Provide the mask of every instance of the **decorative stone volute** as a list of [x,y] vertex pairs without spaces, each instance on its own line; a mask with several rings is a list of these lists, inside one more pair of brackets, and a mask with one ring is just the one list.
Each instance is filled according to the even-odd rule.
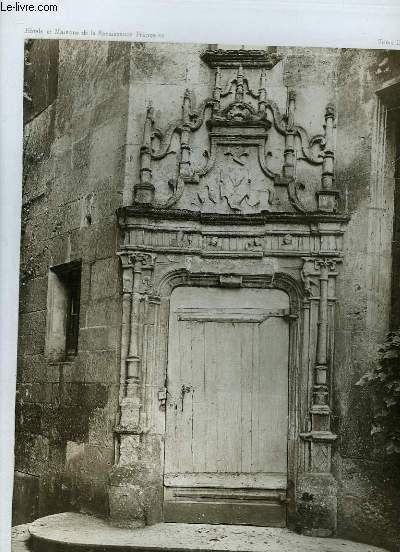
[[[207,50],[202,57],[215,71],[214,87],[211,95],[197,106],[192,91],[186,90],[182,99],[181,117],[170,122],[164,130],[157,127],[152,106],[148,108],[144,126],[143,142],[140,151],[140,178],[133,191],[134,205],[147,205],[157,208],[171,208],[216,213],[302,212],[323,212],[332,213],[336,211],[338,191],[334,188],[334,108],[331,103],[326,107],[324,133],[310,136],[303,126],[296,121],[296,91],[288,88],[285,110],[270,96],[268,90],[268,74],[279,61],[279,56],[263,51],[231,50]],[[318,166],[321,187],[313,194],[309,182],[297,180],[297,167],[300,162],[307,165],[314,182]],[[196,132],[205,124],[210,138],[207,142],[199,143]],[[176,172],[163,168],[167,157],[176,156]],[[282,142],[278,149],[269,149],[268,144],[272,130],[276,139]],[[280,170],[276,170],[280,151],[284,152]],[[179,150],[172,146],[175,135],[179,138]],[[253,89],[252,82],[256,78],[259,88]],[[232,67],[237,73],[231,77]],[[199,151],[203,151],[203,156],[199,158]]]

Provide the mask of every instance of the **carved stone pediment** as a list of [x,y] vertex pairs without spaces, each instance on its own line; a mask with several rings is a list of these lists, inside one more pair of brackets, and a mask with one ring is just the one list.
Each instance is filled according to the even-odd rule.
[[[334,108],[328,104],[325,114],[324,132],[310,137],[306,129],[295,121],[296,98],[294,90],[288,90],[285,110],[267,94],[267,73],[274,66],[258,52],[256,65],[250,65],[254,55],[242,50],[224,52],[219,50],[211,56],[213,60],[224,59],[229,61],[228,65],[216,66],[213,94],[197,105],[193,93],[187,89],[183,97],[181,118],[173,120],[164,130],[157,127],[152,106],[148,108],[140,157],[141,161],[140,178],[134,189],[134,204],[163,208],[173,208],[212,213],[304,212],[335,212],[337,191],[333,187],[333,144]],[[241,62],[248,59],[251,75],[246,75]],[[231,67],[237,68],[235,76],[231,76]],[[254,81],[258,79],[258,89],[254,89]],[[204,139],[204,129],[209,136]]]

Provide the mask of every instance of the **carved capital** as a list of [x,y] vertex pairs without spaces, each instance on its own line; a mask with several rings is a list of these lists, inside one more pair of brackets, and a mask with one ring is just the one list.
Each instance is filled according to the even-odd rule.
[[150,270],[154,269],[156,257],[156,255],[151,253],[143,252],[130,252],[130,263],[135,267],[141,269]]
[[322,267],[328,269],[328,272],[335,273],[336,273],[337,265],[338,262],[342,262],[340,258],[323,257],[325,258],[316,258],[315,261],[315,266],[317,270],[321,271]]
[[118,252],[117,254],[120,260],[122,268],[122,290],[124,294],[131,293],[133,288],[133,274],[131,261],[130,256],[128,252]]
[[302,278],[304,285],[307,290],[309,289],[309,284],[312,284],[308,280],[308,278],[313,277],[321,278],[321,269],[327,269],[329,273],[335,273],[336,275],[337,264],[343,260],[339,258],[327,257],[302,257],[304,262],[302,270]]
[[301,271],[301,278],[306,296],[311,297],[315,297],[319,295],[319,280],[318,282],[319,271],[314,258],[303,257],[303,267]]
[[155,254],[145,252],[137,251],[122,251],[117,253],[118,257],[119,257],[121,262],[122,268],[132,268],[136,264],[140,264],[142,268],[154,268],[156,256]]
[[128,251],[121,251],[116,253],[119,258],[123,269],[128,269],[132,268],[131,257],[131,253]]

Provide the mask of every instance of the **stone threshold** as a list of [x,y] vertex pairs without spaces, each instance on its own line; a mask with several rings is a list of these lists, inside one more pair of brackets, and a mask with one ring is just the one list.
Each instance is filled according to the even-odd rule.
[[75,513],[61,513],[38,519],[29,525],[30,538],[29,549],[35,552],[103,552],[112,550],[124,552],[139,551],[186,552],[344,552],[386,552],[381,548],[339,539],[306,537],[285,529],[232,525],[187,524],[177,523],[162,523],[137,529],[123,529],[112,526],[106,521],[92,516]]

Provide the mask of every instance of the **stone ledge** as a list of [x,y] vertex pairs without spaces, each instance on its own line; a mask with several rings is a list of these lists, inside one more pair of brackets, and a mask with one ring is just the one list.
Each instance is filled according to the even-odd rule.
[[339,539],[305,537],[285,529],[230,525],[182,524],[162,523],[140,529],[130,530],[113,527],[104,520],[91,516],[74,513],[61,513],[39,519],[29,525],[32,541],[33,552],[94,551],[102,552],[119,549],[124,552],[136,551],[201,552],[354,552],[386,552],[382,549]]

